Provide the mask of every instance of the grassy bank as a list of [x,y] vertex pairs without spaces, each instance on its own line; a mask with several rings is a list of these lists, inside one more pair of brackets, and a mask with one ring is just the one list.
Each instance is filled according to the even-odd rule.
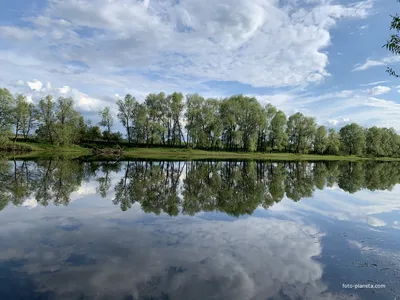
[[[234,152],[212,151],[208,151],[192,149],[176,148],[124,148],[122,159],[154,159],[177,160],[188,160],[211,159],[225,160],[236,159],[267,160],[307,160],[311,161],[324,160],[337,160],[353,161],[366,160],[389,161],[400,161],[400,158],[373,158],[353,156],[339,156],[323,155],[280,153],[248,153]],[[5,156],[20,158],[43,158],[55,156],[81,157],[92,156],[92,150],[79,146],[60,147],[48,144],[40,143],[22,143],[16,143],[21,147],[31,148],[31,152],[21,153],[9,153]],[[107,159],[113,157],[101,154],[101,158]]]
[[91,150],[80,146],[75,145],[67,146],[68,147],[61,146],[57,146],[45,143],[20,142],[15,144],[17,149],[25,149],[24,153],[20,151],[13,152],[9,152],[3,153],[6,157],[29,158],[41,158],[57,156],[69,156],[76,157],[83,156],[91,154]]

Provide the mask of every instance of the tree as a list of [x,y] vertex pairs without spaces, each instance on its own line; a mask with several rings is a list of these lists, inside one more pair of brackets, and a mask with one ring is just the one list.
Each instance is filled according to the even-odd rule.
[[[400,54],[400,34],[399,36],[400,30],[400,16],[397,14],[393,16],[391,16],[392,20],[391,23],[390,30],[394,30],[395,32],[396,33],[392,34],[390,38],[383,47],[384,47],[393,54],[398,55]],[[387,67],[387,72],[391,75],[396,77],[400,77],[399,76],[391,67]]]
[[270,140],[271,133],[272,121],[275,116],[277,112],[277,110],[273,105],[269,103],[264,107],[262,111],[263,113],[259,121],[260,121],[259,126],[257,146],[257,150],[265,152],[267,150],[267,146],[271,151],[273,146],[270,144],[271,138]]
[[273,118],[271,122],[271,130],[269,138],[269,143],[271,147],[271,150],[277,149],[276,150],[280,151],[286,146],[288,138],[286,131],[286,116],[284,112],[282,111],[278,111]]
[[54,141],[54,134],[55,116],[54,112],[55,104],[51,95],[47,95],[44,99],[40,100],[39,105],[39,116],[40,120],[42,123],[43,128],[39,128],[39,131],[43,137],[47,140],[49,140],[53,145]]
[[314,152],[317,154],[324,154],[325,151],[327,147],[328,142],[327,135],[327,131],[325,126],[319,126],[316,131],[315,133],[314,140]]
[[10,133],[11,129],[12,121],[12,111],[14,103],[14,98],[11,93],[7,89],[3,88],[0,88],[0,144],[4,143],[4,144],[8,141],[8,137]]
[[333,128],[330,128],[328,134],[326,149],[326,154],[334,155],[338,155],[340,153],[341,145],[340,136],[337,131]]
[[181,119],[184,107],[183,98],[182,93],[177,93],[175,92],[167,97],[168,107],[168,142],[173,145],[180,145],[182,141],[183,135],[181,124]]
[[110,107],[106,106],[103,110],[99,112],[99,117],[100,115],[101,120],[99,123],[100,126],[105,127],[107,134],[108,138],[108,142],[111,135],[111,131],[114,125],[114,119],[111,113],[110,108]]
[[126,130],[129,144],[131,141],[131,125],[133,118],[133,113],[136,102],[136,99],[129,94],[127,94],[124,99],[125,100],[119,100],[117,101],[118,111],[118,118]]
[[22,132],[24,140],[26,141],[29,136],[30,132],[37,126],[38,117],[39,115],[38,111],[33,103],[29,103],[28,112],[27,118],[23,119],[22,128]]
[[340,133],[340,137],[343,147],[344,153],[351,155],[359,155],[363,154],[366,145],[366,141],[364,129],[359,125],[355,123],[352,123],[341,128]]
[[168,109],[167,100],[164,93],[162,92],[158,94],[150,94],[145,98],[145,103],[147,110],[148,116],[148,120],[149,140],[151,144],[166,144],[165,134],[167,130],[168,125],[167,116]]
[[14,143],[16,142],[18,135],[27,125],[30,112],[30,107],[26,97],[21,94],[20,94],[16,97],[15,102],[15,106],[13,109],[12,113],[13,125],[15,129]]
[[57,102],[55,114],[56,119],[55,126],[55,134],[56,132],[55,140],[57,144],[64,145],[68,145],[78,140],[79,138],[76,133],[79,127],[79,120],[81,116],[74,108],[74,102],[72,98],[68,98],[60,97]]
[[296,153],[307,153],[309,148],[311,148],[311,144],[313,140],[316,129],[316,124],[314,118],[304,116],[303,114],[299,112],[290,116],[287,125],[287,133],[289,140],[289,145],[291,150]]

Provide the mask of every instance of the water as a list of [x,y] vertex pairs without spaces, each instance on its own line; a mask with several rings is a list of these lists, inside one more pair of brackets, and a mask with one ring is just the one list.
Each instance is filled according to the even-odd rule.
[[53,159],[38,161],[18,161],[0,162],[0,299],[230,299],[392,299],[400,299],[400,233],[400,163],[299,162],[162,162],[140,161],[118,162],[87,162]]

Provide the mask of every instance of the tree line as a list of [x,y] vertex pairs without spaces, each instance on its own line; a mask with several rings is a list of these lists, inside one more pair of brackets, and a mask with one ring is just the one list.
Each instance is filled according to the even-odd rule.
[[[274,152],[311,153],[323,155],[364,155],[380,157],[400,157],[400,137],[394,128],[363,127],[355,123],[348,124],[339,130],[322,125],[318,125],[315,118],[307,116],[299,112],[289,116],[271,104],[261,105],[256,98],[238,95],[223,99],[204,98],[197,94],[190,94],[185,97],[180,93],[167,94],[161,93],[147,95],[142,103],[129,94],[116,103],[118,112],[115,119],[109,106],[98,112],[101,121],[95,124],[85,119],[74,107],[74,99],[61,97],[56,100],[49,94],[36,105],[30,103],[24,95],[19,94],[14,97],[7,89],[0,89],[0,140],[4,142],[10,139],[16,142],[19,137],[26,139],[30,138],[58,145],[81,144],[87,142],[103,141],[123,143],[129,146],[154,146],[185,147],[210,150],[256,152]],[[121,133],[114,131],[117,119],[125,130],[125,139]]]
[[192,215],[202,211],[221,211],[233,216],[250,214],[261,205],[267,208],[281,201],[285,196],[294,201],[312,197],[315,190],[337,185],[346,192],[354,193],[362,189],[377,190],[392,190],[400,181],[400,162],[341,162],[337,161],[308,163],[304,162],[279,162],[233,161],[229,162],[203,161],[180,162],[162,161],[164,162],[146,161],[114,162],[110,161],[95,162],[83,162],[56,158],[42,161],[0,161],[0,211],[10,203],[16,206],[22,205],[26,199],[34,198],[39,205],[46,206],[52,203],[56,205],[69,205],[72,194],[85,182],[97,182],[96,193],[106,199],[114,190],[112,203],[119,206],[124,212],[137,202],[147,213],[176,215],[180,213]]

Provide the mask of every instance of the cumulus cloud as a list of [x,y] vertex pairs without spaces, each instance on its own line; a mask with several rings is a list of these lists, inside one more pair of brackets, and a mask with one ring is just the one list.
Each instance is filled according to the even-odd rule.
[[369,94],[373,96],[375,96],[385,94],[391,91],[391,88],[386,86],[376,86],[368,91]]
[[31,80],[33,81],[28,81],[27,84],[32,91],[40,92],[42,89],[43,85],[41,81],[37,80]]
[[[175,0],[134,2],[126,0],[113,1],[99,0],[66,1],[50,0],[48,6],[41,15],[26,18],[42,36],[40,41],[30,40],[42,58],[49,58],[54,67],[49,70],[64,71],[66,66],[60,65],[56,66],[56,58],[66,61],[81,61],[89,66],[97,64],[101,61],[102,66],[111,71],[124,72],[151,72],[176,81],[188,76],[203,80],[223,80],[236,81],[257,86],[291,86],[319,82],[329,75],[326,69],[328,62],[327,54],[322,50],[330,44],[330,30],[340,20],[346,18],[365,18],[372,7],[372,1],[364,1],[349,5],[332,4],[329,0],[280,2],[273,0],[264,1],[226,0],[217,2],[192,0],[177,2]],[[26,28],[14,27],[21,32],[30,31]],[[49,53],[48,45],[52,46]]]

